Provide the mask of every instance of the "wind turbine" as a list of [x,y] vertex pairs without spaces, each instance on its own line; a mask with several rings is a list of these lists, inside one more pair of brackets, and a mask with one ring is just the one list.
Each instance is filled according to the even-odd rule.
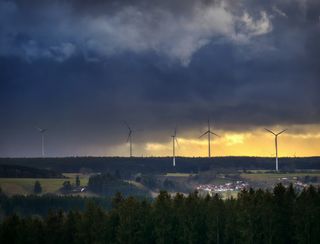
[[124,122],[127,127],[129,132],[128,135],[127,142],[129,142],[130,148],[130,157],[132,157],[132,137],[133,131],[130,127],[127,122]]
[[210,159],[211,155],[211,135],[218,136],[216,137],[221,137],[215,133],[211,131],[210,126],[210,121],[208,118],[208,130],[199,137],[200,138],[207,134],[208,138],[208,156]]
[[173,145],[172,143],[173,147],[173,166],[174,168],[176,164],[175,163],[175,146],[176,142],[178,145],[177,137],[176,139],[177,130],[175,127],[174,134],[170,137],[172,137],[172,141]]
[[275,142],[276,158],[276,171],[278,171],[278,136],[284,132],[288,130],[287,129],[283,130],[282,131],[278,133],[274,133],[274,132],[270,130],[265,128],[265,130],[274,135],[275,137]]
[[41,135],[41,147],[42,157],[46,156],[45,155],[45,131],[46,133],[47,129],[45,129],[37,127],[38,130]]

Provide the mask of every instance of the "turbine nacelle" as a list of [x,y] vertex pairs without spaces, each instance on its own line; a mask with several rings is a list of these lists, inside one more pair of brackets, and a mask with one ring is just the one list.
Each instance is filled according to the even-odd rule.
[[203,136],[208,134],[209,133],[218,137],[221,137],[219,135],[211,131],[207,131],[200,136],[199,137],[199,138],[203,137]]
[[210,159],[211,155],[211,135],[213,135],[219,137],[220,137],[219,135],[211,131],[210,125],[210,121],[208,118],[208,128],[206,132],[205,132],[200,136],[198,137],[200,138],[206,135],[208,136],[208,156]]
[[48,130],[43,128],[38,127],[36,128],[39,132],[40,133],[44,133]]
[[278,133],[276,133],[270,130],[265,128],[265,130],[277,137],[278,136],[286,131],[288,130],[286,129],[285,129]]

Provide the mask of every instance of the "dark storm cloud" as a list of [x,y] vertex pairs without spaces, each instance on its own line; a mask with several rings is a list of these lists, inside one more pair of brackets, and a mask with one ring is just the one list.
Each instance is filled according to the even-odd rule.
[[289,0],[257,1],[118,1],[42,1],[38,0],[20,1],[8,1],[0,0],[0,103],[1,126],[0,155],[13,155],[19,149],[19,155],[35,155],[38,140],[34,126],[44,126],[50,128],[53,147],[52,155],[85,154],[92,145],[111,145],[124,142],[126,135],[122,120],[128,120],[135,128],[145,130],[136,140],[167,140],[166,135],[176,123],[180,125],[180,133],[186,133],[190,130],[199,130],[209,113],[220,128],[239,130],[265,125],[298,124],[319,123],[320,57],[320,3],[316,1]]

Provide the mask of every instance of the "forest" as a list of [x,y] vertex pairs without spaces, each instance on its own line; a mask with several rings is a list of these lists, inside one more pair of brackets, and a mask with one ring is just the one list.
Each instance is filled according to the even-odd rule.
[[250,189],[241,191],[237,198],[230,198],[224,201],[218,195],[201,197],[196,191],[186,196],[178,193],[173,196],[162,190],[157,198],[152,201],[133,197],[125,197],[118,193],[112,199],[111,207],[108,211],[90,200],[86,205],[85,210],[78,210],[64,211],[60,210],[50,211],[45,217],[33,216],[20,216],[15,214],[5,217],[0,226],[0,243],[134,243],[253,243],[275,243],[279,244],[312,243],[320,243],[320,189],[311,186],[298,193],[291,184],[288,188],[278,183],[272,190]]
[[94,175],[89,178],[88,185],[88,190],[97,194],[105,196],[111,196],[117,193],[117,192],[121,192],[124,196],[146,196],[148,195],[148,191],[139,188],[132,184],[130,184],[120,179],[120,176],[113,175],[109,173],[104,173],[102,174]]
[[0,165],[0,178],[64,178],[64,176],[60,173],[58,173],[52,170],[37,168],[30,167],[17,165]]
[[43,195],[29,195],[25,196],[21,195],[8,196],[0,192],[0,222],[4,221],[4,218],[13,214],[26,217],[35,216],[40,216],[45,217],[50,210],[60,210],[66,212],[73,210],[81,211],[85,210],[86,205],[90,202],[108,211],[111,207],[111,197],[86,197],[67,195],[66,196],[62,195],[47,194]]
[[[33,167],[41,169],[50,169],[60,173],[75,172],[82,172],[86,173],[95,172],[109,172],[120,171],[122,176],[127,177],[135,173],[143,173],[160,174],[168,172],[193,173],[197,173],[200,171],[206,171],[212,169],[237,170],[273,170],[275,166],[275,162],[274,158],[268,157],[217,157],[211,158],[189,157],[176,157],[176,167],[172,167],[172,157],[134,157],[130,158],[126,157],[66,157],[64,158],[0,158],[0,165],[17,165]],[[280,171],[287,171],[313,169],[320,169],[320,157],[294,157],[290,158],[281,158],[279,165]]]

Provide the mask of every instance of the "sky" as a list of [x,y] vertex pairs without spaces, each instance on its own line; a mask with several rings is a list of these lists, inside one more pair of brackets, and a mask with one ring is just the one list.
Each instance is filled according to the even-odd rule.
[[134,1],[96,0],[0,0],[0,157],[36,157],[41,155],[41,136],[36,127],[46,128],[45,141],[46,157],[71,156],[129,156],[129,147],[127,141],[128,132],[124,120],[133,128],[133,152],[135,156],[164,156],[172,154],[172,134],[176,126],[178,141],[177,154],[181,156],[207,156],[207,140],[199,137],[206,130],[207,119],[210,118],[213,129],[220,137],[213,138],[212,151],[213,156],[243,155],[256,156],[275,156],[274,137],[263,128],[279,131],[289,129],[279,137],[279,156],[313,156],[320,154],[320,0],[271,0],[267,1],[245,0],[138,0]]

